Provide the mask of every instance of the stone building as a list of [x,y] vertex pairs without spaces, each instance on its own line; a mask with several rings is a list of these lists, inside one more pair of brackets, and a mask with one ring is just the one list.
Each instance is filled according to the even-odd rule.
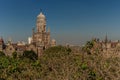
[[98,40],[100,39],[94,39],[94,45],[95,43],[94,48],[98,48],[102,50],[104,52],[108,52],[109,53],[114,51],[118,51],[119,50],[120,52],[120,41],[119,40],[115,41],[108,40],[107,35],[106,35],[105,39],[101,41]]
[[32,37],[29,37],[28,40],[28,44],[22,43],[24,42],[13,43],[10,41],[8,41],[8,44],[4,45],[4,42],[2,38],[0,40],[0,51],[3,51],[6,55],[11,56],[13,52],[17,52],[19,56],[19,54],[21,54],[26,50],[32,50],[37,53],[38,56],[41,56],[44,50],[49,47],[54,46],[56,45],[56,41],[55,40],[51,40],[50,37],[50,29],[46,30],[46,19],[45,15],[41,12],[37,17],[36,25],[36,29],[33,29]]
[[34,50],[38,55],[39,57],[43,52],[43,50],[51,46],[55,46],[56,45],[56,41],[54,39],[54,43],[52,40],[51,42],[50,35],[50,29],[46,30],[46,19],[45,15],[41,12],[37,17],[36,25],[36,29],[33,29],[33,32],[31,41],[28,47],[28,50]]
[[31,42],[37,45],[40,44],[38,45],[42,45],[46,48],[50,46],[50,34],[49,29],[47,32],[46,29],[46,18],[43,14],[42,12],[37,16],[36,29],[36,33],[33,28],[33,34],[32,39],[33,41]]

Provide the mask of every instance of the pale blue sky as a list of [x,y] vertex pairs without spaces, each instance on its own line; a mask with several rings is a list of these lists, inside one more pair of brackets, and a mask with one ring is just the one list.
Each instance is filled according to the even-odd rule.
[[0,0],[0,36],[4,36],[3,37],[6,41],[10,36],[15,42],[18,41],[22,41],[20,40],[27,41],[28,36],[31,36],[33,27],[36,27],[36,18],[39,13],[41,8],[47,19],[47,27],[50,27],[51,31],[51,37],[55,39],[56,39],[57,43],[60,44],[70,43],[71,44],[81,44],[89,40],[93,37],[98,37],[96,38],[104,39],[104,38],[107,32],[107,34],[109,39],[115,40],[118,39],[120,40],[120,0]]

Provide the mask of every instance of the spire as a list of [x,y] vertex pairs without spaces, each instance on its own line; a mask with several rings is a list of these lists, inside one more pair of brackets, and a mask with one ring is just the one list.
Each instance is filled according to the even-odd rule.
[[42,9],[40,9],[40,13],[37,17],[41,18],[45,18],[45,14],[44,16]]
[[34,29],[34,26],[32,30],[33,34],[34,34],[35,27]]
[[40,12],[42,12],[42,9],[40,7]]
[[8,42],[8,44],[12,44],[12,39],[13,38],[9,37]]
[[50,32],[50,28],[48,26],[48,32]]
[[108,41],[107,35],[106,33],[105,39],[105,43],[109,42]]

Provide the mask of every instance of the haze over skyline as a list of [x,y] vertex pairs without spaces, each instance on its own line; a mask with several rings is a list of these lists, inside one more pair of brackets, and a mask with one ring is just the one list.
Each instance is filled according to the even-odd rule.
[[1,36],[5,39],[3,40],[8,40],[9,37],[11,37],[13,41],[22,41],[20,40],[27,41],[28,36],[32,36],[32,28],[35,27],[36,27],[36,18],[38,14],[39,14],[41,10],[39,9],[42,9],[42,11],[45,15],[47,20],[47,27],[50,27],[51,33],[51,38],[52,36],[56,40],[58,44],[63,44],[68,43],[78,45],[84,43],[89,40],[93,37],[98,37],[96,38],[104,39],[105,35],[107,34],[109,39],[114,40],[120,40],[120,4],[119,6],[120,2],[119,0],[68,0],[42,0],[0,0],[0,36]]

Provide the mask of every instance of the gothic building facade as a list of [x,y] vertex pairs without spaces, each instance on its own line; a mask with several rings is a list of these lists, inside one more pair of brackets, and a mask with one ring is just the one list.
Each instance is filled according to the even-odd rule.
[[33,29],[32,37],[29,39],[29,44],[17,43],[13,43],[10,41],[9,40],[7,44],[4,44],[4,42],[2,38],[0,40],[0,51],[3,51],[6,55],[11,56],[13,52],[17,52],[19,56],[20,53],[21,54],[26,50],[32,50],[37,53],[38,56],[41,56],[44,50],[48,48],[49,47],[54,46],[56,45],[56,41],[53,39],[52,41],[50,37],[50,32],[49,28],[47,31],[46,28],[46,19],[45,15],[41,12],[37,17],[36,25],[36,29]]
[[31,41],[28,48],[30,51],[31,49],[35,51],[38,55],[39,57],[43,52],[43,50],[51,46],[55,46],[56,45],[56,41],[52,40],[51,41],[50,34],[50,29],[47,30],[46,27],[46,19],[45,15],[41,12],[37,17],[36,25],[36,29],[33,29],[33,32]]
[[50,34],[50,30],[46,30],[46,19],[45,15],[41,12],[37,17],[36,25],[36,29],[33,29],[32,39],[28,47],[28,50],[34,50],[38,55],[39,56],[42,54],[43,50],[51,46],[52,46],[51,43]]
[[36,28],[36,33],[33,28],[33,30],[32,43],[38,45],[44,46],[44,48],[46,48],[50,46],[50,30],[46,31],[46,18],[43,14],[42,11],[37,17]]

